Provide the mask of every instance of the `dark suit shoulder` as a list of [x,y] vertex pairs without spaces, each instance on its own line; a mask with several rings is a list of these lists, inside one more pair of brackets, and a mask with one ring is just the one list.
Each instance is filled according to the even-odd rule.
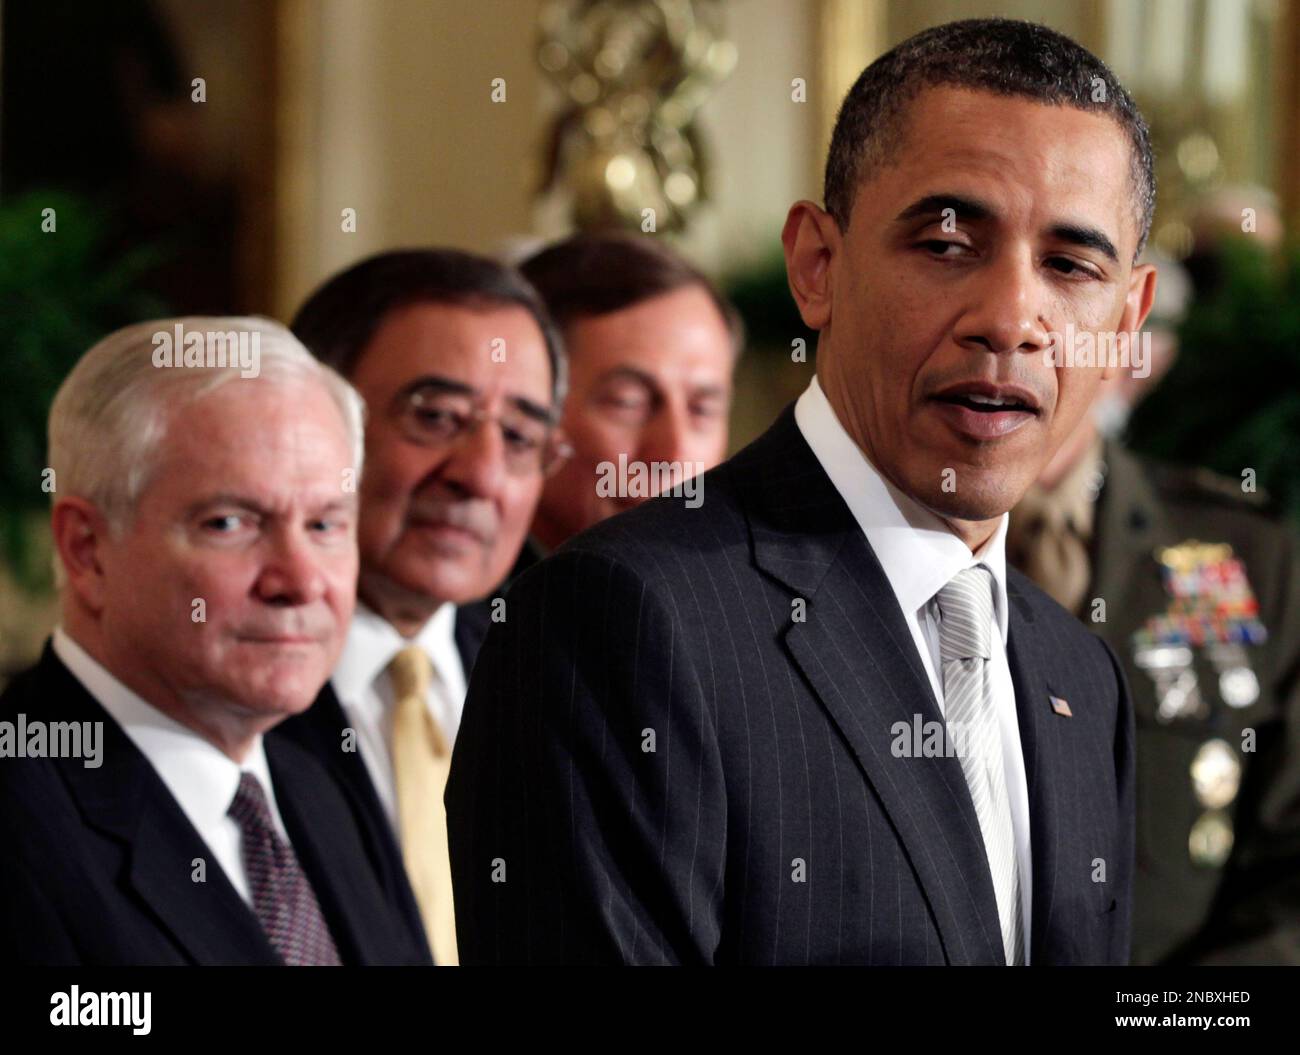
[[644,506],[613,518],[568,541],[531,572],[560,556],[581,556],[600,559],[645,577],[675,579],[691,575],[691,566],[701,561],[723,560],[726,552],[747,547],[748,539],[741,522],[678,507],[673,499],[653,499]]
[[1204,470],[1169,465],[1138,456],[1137,463],[1156,492],[1169,524],[1175,528],[1177,540],[1194,540],[1208,544],[1228,543],[1243,563],[1261,607],[1261,616],[1272,631],[1275,627],[1287,640],[1300,636],[1300,618],[1291,610],[1300,594],[1300,534],[1291,520],[1277,514],[1267,494],[1242,492],[1240,481]]
[[[48,848],[56,845],[41,837],[51,832],[53,826],[75,816],[75,807],[55,765],[49,759],[0,757],[0,835],[8,852],[20,852],[17,847],[38,844]],[[13,722],[15,713],[7,704],[0,713],[0,721]]]
[[581,553],[605,557],[633,569],[655,564],[665,568],[665,558],[681,559],[691,555],[708,558],[729,547],[746,545],[748,538],[743,516],[735,465],[724,463],[691,482],[699,489],[692,495],[662,495],[603,521],[569,539],[552,554]]
[[1140,455],[1133,455],[1140,468],[1162,501],[1179,509],[1210,514],[1219,513],[1268,530],[1274,530],[1279,526],[1273,501],[1267,490],[1243,491],[1243,480],[1219,474],[1205,468],[1174,465]]
[[[62,808],[73,808],[69,792],[61,777],[57,760],[43,757],[0,757],[0,815],[9,818],[34,815],[54,816],[56,802]],[[104,717],[70,712],[57,686],[51,683],[49,662],[43,661],[15,675],[0,695],[0,721],[13,726],[13,751],[18,750],[19,716],[24,714],[29,721],[58,721],[81,720],[86,717]]]
[[40,669],[39,665],[34,665],[19,672],[13,676],[0,692],[0,718],[11,720],[8,716],[19,712],[39,695],[38,685]]

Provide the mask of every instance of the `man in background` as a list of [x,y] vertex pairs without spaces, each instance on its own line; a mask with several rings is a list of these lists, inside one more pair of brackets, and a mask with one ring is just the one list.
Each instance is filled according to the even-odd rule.
[[[563,333],[569,366],[569,385],[561,425],[573,455],[547,481],[516,574],[569,537],[656,494],[661,482],[679,483],[718,464],[726,454],[733,371],[744,340],[739,315],[708,279],[655,236],[614,233],[579,234],[542,250],[521,264],[521,270],[541,295]],[[677,466],[670,472],[649,474],[650,490],[623,489],[607,494],[596,485],[603,466],[617,467],[621,458],[630,464]]]
[[[345,483],[362,468],[362,406],[354,391],[277,324],[250,318],[183,318],[144,323],[115,332],[88,351],[61,386],[49,415],[49,455],[54,484],[51,521],[61,583],[61,621],[37,666],[14,680],[0,702],[1,733],[25,741],[0,757],[0,834],[8,856],[0,875],[0,958],[6,962],[78,965],[428,963],[428,949],[391,900],[378,831],[319,763],[274,727],[309,707],[340,654],[353,604],[356,575],[356,495]],[[239,347],[241,362],[182,362],[182,349],[160,356],[173,334],[207,353]]]
[[1134,963],[1299,963],[1300,954],[1300,723],[1300,549],[1292,526],[1268,514],[1263,496],[1203,469],[1164,465],[1126,449],[1120,439],[1129,413],[1173,364],[1177,331],[1192,291],[1187,273],[1173,261],[1163,261],[1151,328],[1153,368],[1145,379],[1123,370],[1101,388],[1098,400],[1012,513],[1007,558],[1111,645],[1122,660],[1134,702],[1137,726],[1137,842],[1133,951]]
[[366,402],[367,471],[360,483],[358,608],[338,665],[315,707],[288,728],[335,769],[379,825],[395,834],[416,904],[438,965],[458,963],[442,798],[470,671],[492,610],[477,602],[504,578],[523,543],[546,474],[558,457],[555,421],[563,391],[563,359],[559,339],[539,298],[515,270],[473,254],[437,249],[390,252],[366,259],[325,282],[298,311],[292,329],[314,354],[352,381]]

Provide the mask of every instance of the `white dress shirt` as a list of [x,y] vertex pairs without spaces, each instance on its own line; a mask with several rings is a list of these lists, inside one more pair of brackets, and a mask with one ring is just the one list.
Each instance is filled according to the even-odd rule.
[[882,477],[841,425],[815,377],[795,405],[795,419],[801,433],[857,521],[883,569],[904,616],[939,706],[943,709],[937,593],[961,570],[981,563],[990,570],[994,585],[993,626],[989,674],[1001,736],[1006,786],[1010,808],[1020,882],[1025,964],[1029,963],[1032,866],[1027,786],[1014,689],[1006,652],[1008,617],[1004,547],[1008,516],[1004,513],[992,538],[975,554],[941,519]]
[[395,700],[387,668],[397,653],[412,644],[422,647],[432,662],[433,672],[427,704],[431,715],[451,746],[455,741],[467,691],[466,676],[454,636],[456,608],[452,603],[444,603],[412,639],[404,638],[390,623],[358,601],[342,654],[331,680],[343,710],[356,735],[359,751],[396,837],[400,840],[395,779],[390,747]]
[[257,736],[242,766],[194,731],[161,712],[128,688],[60,628],[53,631],[52,650],[80,683],[112,717],[151,764],[240,896],[253,905],[240,849],[240,827],[226,814],[234,799],[243,771],[251,772],[259,782],[266,797],[272,821],[281,838],[289,840],[278,810],[261,735]]

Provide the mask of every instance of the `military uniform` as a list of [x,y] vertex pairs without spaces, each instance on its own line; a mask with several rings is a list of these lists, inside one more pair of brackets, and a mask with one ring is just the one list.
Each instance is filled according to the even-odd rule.
[[1238,483],[1203,471],[1161,466],[1109,442],[1097,449],[1087,495],[1097,503],[1084,532],[1090,575],[1077,613],[1122,657],[1137,718],[1137,865],[1132,949],[1134,963],[1300,963],[1300,547],[1291,526],[1267,515],[1256,496],[1243,493]]

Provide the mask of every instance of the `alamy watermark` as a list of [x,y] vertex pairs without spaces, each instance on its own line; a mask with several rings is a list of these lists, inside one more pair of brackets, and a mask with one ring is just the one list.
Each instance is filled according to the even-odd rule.
[[977,745],[978,727],[958,720],[946,721],[926,720],[919,713],[913,715],[912,722],[897,721],[889,728],[892,738],[890,746],[891,754],[898,758],[974,757],[973,751]]
[[238,368],[242,378],[256,378],[260,372],[260,332],[241,330],[220,331],[186,330],[178,321],[171,332],[163,330],[155,332],[152,339],[154,350],[152,358],[154,367],[227,368]]
[[1141,379],[1149,376],[1151,368],[1151,352],[1152,336],[1149,331],[1116,332],[1112,331],[1076,331],[1073,324],[1067,322],[1064,333],[1049,331],[1050,345],[1043,350],[1044,364],[1051,367],[1088,368],[1103,367],[1131,370],[1134,378]]
[[687,508],[698,508],[703,502],[703,478],[704,464],[700,462],[630,461],[625,453],[620,453],[618,463],[603,461],[597,465],[596,493],[598,497],[649,498],[658,495],[668,495],[685,498]]
[[84,768],[97,770],[102,764],[103,722],[47,722],[39,720],[28,721],[26,713],[18,713],[16,722],[0,720],[0,758],[82,758]]
[[115,992],[81,991],[79,985],[72,985],[69,991],[57,991],[52,994],[49,1020],[52,1026],[109,1026],[130,1027],[134,1035],[148,1035],[151,1030],[151,992]]

